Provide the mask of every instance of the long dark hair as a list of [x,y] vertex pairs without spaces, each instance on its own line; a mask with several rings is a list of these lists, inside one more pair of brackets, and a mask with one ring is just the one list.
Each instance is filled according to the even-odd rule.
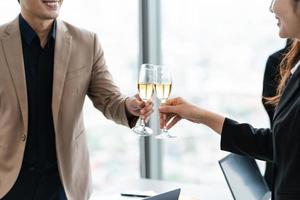
[[294,39],[289,47],[288,53],[285,54],[283,59],[280,64],[279,83],[277,88],[276,95],[273,97],[263,97],[265,98],[267,103],[274,106],[277,106],[283,91],[283,90],[285,87],[287,80],[291,74],[291,70],[298,60],[299,59],[300,47],[300,42]]

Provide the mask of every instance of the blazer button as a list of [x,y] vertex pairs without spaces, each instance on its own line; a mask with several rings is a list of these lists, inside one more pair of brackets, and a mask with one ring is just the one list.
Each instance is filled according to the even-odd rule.
[[26,134],[23,134],[21,138],[21,139],[24,143],[26,140]]

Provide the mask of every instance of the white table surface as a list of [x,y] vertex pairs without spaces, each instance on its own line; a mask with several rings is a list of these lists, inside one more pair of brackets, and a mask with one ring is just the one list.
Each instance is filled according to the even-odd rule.
[[134,191],[153,191],[158,194],[179,188],[181,188],[180,200],[231,200],[233,199],[229,190],[226,184],[216,185],[211,186],[209,185],[200,185],[184,183],[172,182],[162,181],[158,180],[142,179],[137,180],[123,180],[118,183],[111,185],[99,192],[94,192],[90,200],[128,200],[130,199],[135,200],[143,198],[125,197],[120,195],[121,192]]

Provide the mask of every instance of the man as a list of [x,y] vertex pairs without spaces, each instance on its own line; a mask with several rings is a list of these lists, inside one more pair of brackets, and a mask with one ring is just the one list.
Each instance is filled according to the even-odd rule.
[[0,199],[5,200],[85,200],[89,198],[91,190],[91,180],[89,160],[82,110],[85,97],[87,94],[97,108],[108,118],[120,124],[133,126],[138,116],[145,119],[149,117],[153,107],[151,101],[144,103],[135,97],[127,98],[121,95],[118,88],[114,83],[105,63],[103,52],[96,35],[56,19],[59,13],[63,0],[20,0],[21,12],[17,19],[0,27],[0,181]]

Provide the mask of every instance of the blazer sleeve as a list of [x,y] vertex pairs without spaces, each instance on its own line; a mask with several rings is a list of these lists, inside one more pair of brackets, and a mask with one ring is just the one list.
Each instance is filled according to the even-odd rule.
[[114,121],[119,124],[127,126],[132,126],[134,118],[129,117],[130,122],[127,117],[129,112],[126,112],[126,107],[125,105],[126,97],[122,95],[118,87],[114,82],[111,74],[108,70],[106,63],[105,64],[104,54],[99,42],[96,34],[94,34],[94,51],[93,60],[92,73],[90,82],[87,94],[92,101],[94,106],[103,113],[105,117]]
[[242,155],[249,156],[257,159],[264,160],[272,162],[273,160],[273,146],[272,133],[270,129],[257,129],[248,124],[243,123],[239,123],[230,119],[226,118],[223,127],[221,137],[221,149],[227,151]]

